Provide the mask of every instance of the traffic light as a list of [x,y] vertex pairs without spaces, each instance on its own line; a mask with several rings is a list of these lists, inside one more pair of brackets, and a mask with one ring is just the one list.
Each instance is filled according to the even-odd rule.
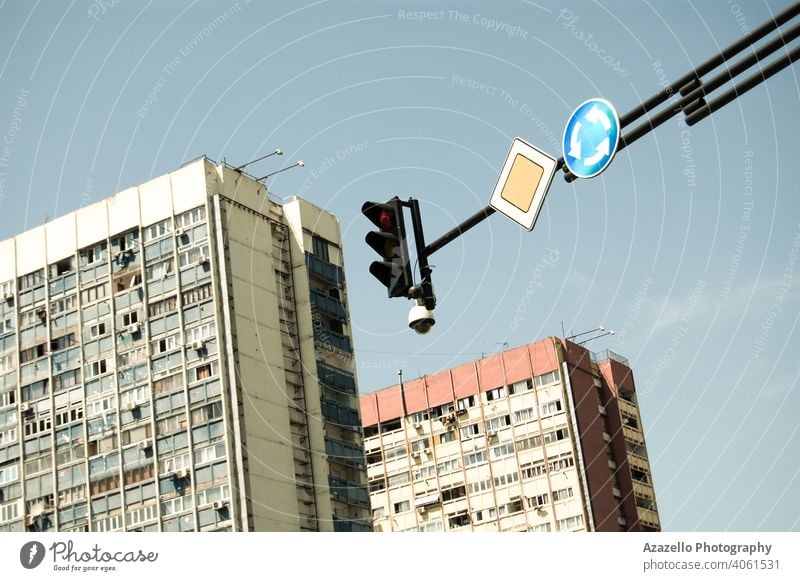
[[374,249],[383,259],[371,263],[369,270],[388,290],[388,297],[408,297],[409,290],[413,284],[413,275],[407,245],[402,203],[399,198],[395,197],[385,203],[365,202],[362,208],[362,213],[380,230],[368,232],[365,239],[368,245]]

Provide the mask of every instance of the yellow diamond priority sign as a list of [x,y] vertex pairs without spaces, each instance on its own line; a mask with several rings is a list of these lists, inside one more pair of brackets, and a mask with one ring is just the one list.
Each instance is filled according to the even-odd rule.
[[556,160],[547,154],[517,137],[512,145],[497,182],[490,200],[490,206],[528,230],[532,230],[556,170]]

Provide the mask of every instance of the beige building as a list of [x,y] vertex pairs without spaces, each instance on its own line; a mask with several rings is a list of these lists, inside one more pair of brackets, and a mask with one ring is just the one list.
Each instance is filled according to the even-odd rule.
[[269,199],[264,185],[230,167],[203,159],[0,243],[0,531],[61,531],[162,530],[351,531],[371,530],[339,225],[334,216],[298,198],[281,205]]
[[551,338],[362,396],[361,403],[370,494],[375,531],[659,531],[660,526],[632,372],[626,360],[610,352],[597,356],[569,340]]

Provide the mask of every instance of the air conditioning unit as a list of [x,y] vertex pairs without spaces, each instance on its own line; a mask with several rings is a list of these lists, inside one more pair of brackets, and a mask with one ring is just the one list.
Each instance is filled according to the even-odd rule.
[[174,230],[174,234],[179,237],[184,235],[185,233],[184,229],[179,227]]
[[413,428],[416,429],[420,429],[422,427],[420,423],[418,422],[414,422],[412,425]]
[[420,456],[420,452],[418,451],[412,451],[411,453],[411,457],[414,458],[419,458]]
[[468,410],[466,409],[460,409],[456,411],[456,415],[460,416],[468,413]]
[[492,438],[497,436],[497,431],[493,429],[491,429],[486,432],[486,436],[489,438]]
[[202,340],[196,340],[191,343],[191,348],[195,350],[202,350],[204,347],[204,341]]
[[431,448],[426,448],[425,447],[424,452],[426,455],[431,455],[432,451]]
[[140,324],[138,323],[134,323],[130,325],[129,325],[127,329],[127,332],[132,335],[137,334],[140,330]]
[[5,291],[2,296],[3,300],[8,301],[10,301],[12,298],[13,300],[13,293],[9,291]]
[[27,514],[29,515],[25,515],[25,519],[24,520],[25,526],[31,526],[34,524],[36,517],[31,514]]
[[426,513],[427,510],[425,506],[419,506],[417,510],[419,514],[423,514]]
[[183,468],[176,470],[173,474],[174,478],[179,479],[188,479],[190,476],[190,470],[187,468]]
[[217,500],[212,503],[212,505],[213,509],[218,510],[218,511],[224,509],[227,505],[227,501],[223,500]]
[[138,406],[139,405],[134,402],[128,402],[122,407],[123,411],[126,411],[131,412],[135,410]]
[[198,256],[197,261],[198,264],[204,264],[209,262],[209,258],[206,254],[202,254]]
[[152,448],[152,442],[149,438],[139,442],[138,445],[138,449],[143,451]]
[[25,402],[20,404],[19,409],[20,409],[20,413],[25,414],[26,414],[32,411],[33,409],[32,405],[29,403]]

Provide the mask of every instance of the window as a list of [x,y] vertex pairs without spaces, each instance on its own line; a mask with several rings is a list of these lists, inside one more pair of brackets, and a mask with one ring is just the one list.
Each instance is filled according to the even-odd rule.
[[168,259],[151,265],[146,268],[146,277],[149,282],[151,280],[165,278],[174,271],[174,258],[168,258]]
[[93,339],[104,335],[108,332],[108,327],[106,322],[101,322],[90,327],[90,337]]
[[433,466],[425,466],[417,470],[415,470],[413,474],[415,480],[420,480],[431,477],[435,476],[437,472],[437,467]]
[[81,300],[82,304],[93,302],[108,296],[109,287],[108,283],[104,283],[86,289],[81,292]]
[[562,531],[566,531],[578,528],[583,526],[583,515],[578,515],[558,520],[557,525],[557,530]]
[[498,430],[511,424],[509,414],[504,416],[500,416],[489,420],[485,422],[486,430]]
[[450,472],[460,469],[460,462],[458,458],[453,459],[442,462],[437,465],[437,470],[439,474]]
[[486,455],[485,451],[480,451],[470,454],[466,455],[464,458],[464,463],[465,467],[481,463],[486,461]]
[[387,482],[388,487],[399,486],[410,482],[410,477],[408,472],[402,472],[402,473],[388,477]]
[[394,503],[393,510],[394,514],[405,512],[410,510],[410,500],[405,500],[400,502]]
[[524,464],[520,465],[520,470],[523,480],[532,478],[546,474],[544,460],[537,460],[537,461]]
[[107,359],[103,359],[98,361],[93,362],[86,367],[86,377],[94,377],[106,373],[108,370]]
[[422,524],[418,527],[418,532],[439,532],[443,530],[443,525],[442,521],[439,520],[428,523]]
[[476,396],[472,395],[465,398],[459,399],[457,402],[457,410],[465,410],[474,406],[475,406],[475,397]]
[[521,381],[515,382],[508,386],[509,395],[514,395],[519,394],[532,389],[533,387],[533,381],[530,379],[526,379]]
[[491,448],[491,455],[492,459],[500,458],[514,453],[514,444],[511,442],[498,446]]
[[372,518],[375,519],[384,518],[385,516],[385,507],[379,507],[372,510]]
[[513,472],[508,474],[502,475],[495,477],[494,482],[496,487],[499,487],[513,484],[519,481],[519,476],[517,472]]
[[462,427],[460,431],[462,439],[467,439],[480,434],[479,424],[472,424],[467,426]]
[[493,401],[502,398],[504,395],[504,389],[501,385],[501,387],[496,388],[486,392],[486,397],[487,401]]
[[6,319],[0,319],[0,334],[3,334],[7,332],[14,332],[14,324],[12,318],[8,318]]
[[102,261],[104,252],[106,248],[106,243],[101,243],[94,247],[81,251],[82,260],[84,265],[88,265],[96,263]]
[[428,438],[423,438],[417,440],[412,443],[411,447],[413,451],[423,451],[424,449],[429,448],[429,442]]
[[562,411],[562,405],[560,400],[553,400],[555,401],[548,402],[541,404],[542,417],[554,414],[558,412]]
[[534,409],[533,407],[520,410],[513,412],[514,424],[524,423],[535,419]]
[[212,373],[212,368],[211,364],[206,364],[195,368],[195,372],[196,380],[202,380],[211,377]]
[[521,499],[514,499],[506,505],[500,507],[499,513],[501,516],[505,514],[512,514],[523,511],[523,505]]
[[469,493],[472,494],[485,491],[487,490],[491,490],[492,483],[492,479],[487,479],[477,482],[469,483],[468,486]]
[[574,466],[574,460],[572,457],[571,453],[566,453],[557,457],[549,463],[549,468],[551,472],[553,472],[566,469]]
[[638,420],[634,416],[624,412],[622,414],[622,422],[624,426],[634,429],[639,430],[639,425]]
[[446,502],[458,499],[466,496],[466,489],[464,485],[454,487],[441,490],[441,494],[442,502]]
[[543,439],[544,443],[552,443],[558,441],[563,440],[568,438],[568,429],[565,427],[561,427],[561,428],[548,432],[544,434]]
[[441,433],[439,437],[440,439],[440,443],[443,444],[449,442],[455,441],[455,431],[448,431],[448,432]]
[[549,523],[544,523],[542,524],[530,526],[528,530],[531,532],[551,532],[551,524]]
[[169,220],[165,220],[163,221],[145,228],[143,233],[144,235],[144,239],[146,242],[162,236],[171,231],[171,225]]
[[403,446],[396,446],[391,448],[387,448],[384,452],[384,456],[386,460],[391,460],[389,459],[405,456],[407,455],[407,450],[406,446],[402,445]]
[[470,519],[467,513],[460,514],[449,516],[448,514],[448,524],[450,528],[458,528],[464,526],[468,526],[470,523]]
[[177,296],[172,296],[148,305],[148,310],[149,316],[154,317],[173,310],[177,308]]
[[539,387],[550,384],[559,382],[559,375],[557,370],[538,376],[534,378],[536,386]]
[[528,508],[534,509],[548,504],[549,500],[549,495],[546,493],[527,498],[527,504]]
[[428,412],[427,410],[415,413],[410,416],[411,423],[422,423],[423,421],[428,419]]
[[312,235],[312,253],[319,258],[327,262],[330,262],[329,257],[329,253],[328,242],[324,239],[316,235]]
[[17,480],[19,476],[19,469],[18,465],[14,464],[5,468],[0,469],[0,485],[4,485]]
[[123,315],[123,327],[127,327],[135,324],[139,322],[138,311],[132,311]]
[[44,284],[44,268],[39,270],[19,277],[19,291],[25,291]]
[[558,501],[565,500],[574,496],[573,490],[572,486],[564,489],[557,490],[553,492],[553,502]]
[[206,207],[202,206],[176,216],[175,221],[177,227],[185,228],[205,219],[206,215],[205,208]]
[[182,300],[184,306],[188,305],[211,298],[212,294],[212,288],[211,284],[207,284],[182,292]]

